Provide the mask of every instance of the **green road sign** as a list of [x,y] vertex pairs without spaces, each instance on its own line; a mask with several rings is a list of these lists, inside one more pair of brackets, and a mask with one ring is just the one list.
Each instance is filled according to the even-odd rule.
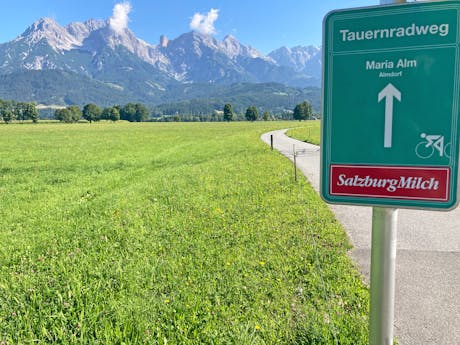
[[321,193],[327,202],[399,207],[451,209],[456,206],[457,200],[459,111],[460,36],[459,31],[460,0],[443,2],[417,3],[333,11],[327,15],[324,21],[324,52],[322,146],[322,170]]

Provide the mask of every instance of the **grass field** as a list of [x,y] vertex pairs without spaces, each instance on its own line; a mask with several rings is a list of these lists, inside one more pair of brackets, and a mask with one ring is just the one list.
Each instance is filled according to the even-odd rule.
[[367,344],[368,291],[361,281],[347,254],[349,244],[342,228],[305,180],[293,181],[291,163],[260,141],[260,134],[271,129],[291,127],[293,123],[145,124],[108,124],[0,125],[0,344],[354,344]]
[[291,137],[299,140],[317,145],[320,145],[320,136],[321,138],[320,130],[321,132],[320,125],[320,121],[305,121],[305,122],[296,123],[299,125],[289,130],[288,130],[286,134]]

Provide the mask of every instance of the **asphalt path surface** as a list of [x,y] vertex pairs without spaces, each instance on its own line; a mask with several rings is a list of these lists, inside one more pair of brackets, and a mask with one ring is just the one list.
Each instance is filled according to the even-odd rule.
[[[460,206],[452,211],[447,212],[399,209],[397,237],[395,317],[394,332],[400,345],[460,345]],[[370,267],[371,227],[372,208],[357,206],[329,205],[336,217],[344,226],[354,247],[351,254],[363,275],[366,282],[369,283]],[[307,178],[315,190],[319,192],[320,164],[320,147],[289,138],[284,134],[286,130],[265,133],[260,139],[270,145],[270,135],[273,135],[274,148],[292,160],[295,145],[297,167]]]

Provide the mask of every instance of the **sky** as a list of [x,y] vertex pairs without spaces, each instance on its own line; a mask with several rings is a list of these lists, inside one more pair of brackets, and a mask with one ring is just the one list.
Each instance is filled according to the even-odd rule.
[[243,44],[250,45],[265,54],[283,46],[291,47],[322,44],[322,19],[330,10],[379,5],[379,0],[207,0],[27,0],[12,0],[0,10],[0,44],[14,39],[22,33],[35,21],[43,17],[50,17],[63,26],[76,21],[84,21],[91,18],[98,19],[110,19],[112,27],[123,29],[128,27],[140,38],[151,44],[158,45],[160,35],[165,35],[170,39],[176,38],[182,34],[194,30],[213,35],[219,40],[230,34],[234,36]]

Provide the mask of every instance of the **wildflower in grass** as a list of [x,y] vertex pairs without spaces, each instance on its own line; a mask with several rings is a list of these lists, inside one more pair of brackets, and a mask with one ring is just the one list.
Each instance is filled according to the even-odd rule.
[[261,328],[257,323],[255,326],[255,330],[258,331],[262,330],[261,329]]
[[166,304],[170,303],[170,300],[169,299],[165,299],[164,302],[164,304]]
[[265,261],[261,261],[259,262],[260,266],[265,266]]

